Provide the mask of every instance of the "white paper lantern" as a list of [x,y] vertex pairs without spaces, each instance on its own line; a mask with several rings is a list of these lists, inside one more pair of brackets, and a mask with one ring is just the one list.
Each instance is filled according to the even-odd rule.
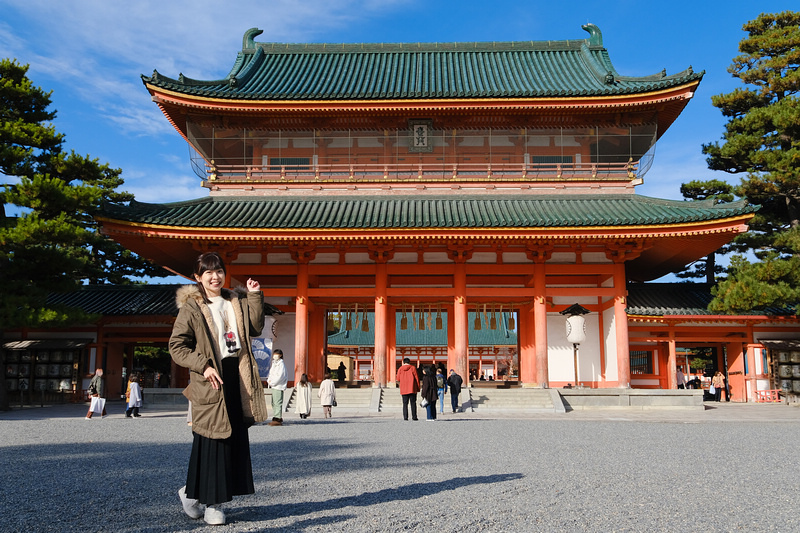
[[572,315],[567,318],[566,327],[567,341],[573,344],[579,344],[585,341],[586,337],[585,332],[585,321],[582,315]]

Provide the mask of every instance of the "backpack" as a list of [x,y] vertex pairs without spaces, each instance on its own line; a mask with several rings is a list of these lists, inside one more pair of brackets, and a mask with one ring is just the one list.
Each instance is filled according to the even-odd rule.
[[439,389],[443,389],[445,385],[444,384],[444,379],[441,375],[437,375],[436,380],[437,378],[437,386]]

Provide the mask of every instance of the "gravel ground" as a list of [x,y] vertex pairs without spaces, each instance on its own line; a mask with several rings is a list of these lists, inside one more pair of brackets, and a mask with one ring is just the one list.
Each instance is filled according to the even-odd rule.
[[213,527],[184,516],[176,493],[185,478],[191,438],[183,412],[144,410],[141,419],[125,419],[120,413],[86,422],[84,405],[68,405],[0,413],[0,473],[0,531],[345,531],[349,532],[402,531],[571,531],[590,532],[687,531],[800,531],[800,498],[795,477],[800,469],[800,419],[796,408],[764,405],[763,416],[727,417],[722,413],[666,413],[630,416],[623,412],[540,416],[476,413],[447,414],[436,423],[404,421],[398,416],[348,416],[343,412],[325,421],[317,408],[305,422],[290,414],[283,427],[255,426],[250,431],[256,494],[223,505],[229,524]]

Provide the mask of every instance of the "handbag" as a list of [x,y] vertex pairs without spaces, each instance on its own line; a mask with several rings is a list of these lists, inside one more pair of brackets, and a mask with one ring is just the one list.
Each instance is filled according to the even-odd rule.
[[94,413],[101,414],[104,408],[106,400],[103,398],[93,396],[91,399],[90,411]]
[[428,400],[424,398],[422,398],[422,400],[420,402],[420,406],[424,408],[425,407],[429,404]]
[[333,399],[332,402],[332,406],[336,406],[338,405],[336,399]]
[[710,394],[714,394],[716,393],[716,389],[714,385],[711,385],[709,388],[709,392]]

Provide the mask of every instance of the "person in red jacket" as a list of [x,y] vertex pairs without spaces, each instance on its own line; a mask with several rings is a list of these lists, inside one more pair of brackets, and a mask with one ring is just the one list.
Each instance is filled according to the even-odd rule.
[[420,389],[420,383],[416,367],[412,366],[409,358],[404,358],[402,366],[397,371],[397,377],[400,387],[400,391],[403,401],[403,416],[404,420],[408,420],[408,406],[410,401],[411,407],[412,420],[418,420],[417,415],[417,409],[416,402],[417,394]]

